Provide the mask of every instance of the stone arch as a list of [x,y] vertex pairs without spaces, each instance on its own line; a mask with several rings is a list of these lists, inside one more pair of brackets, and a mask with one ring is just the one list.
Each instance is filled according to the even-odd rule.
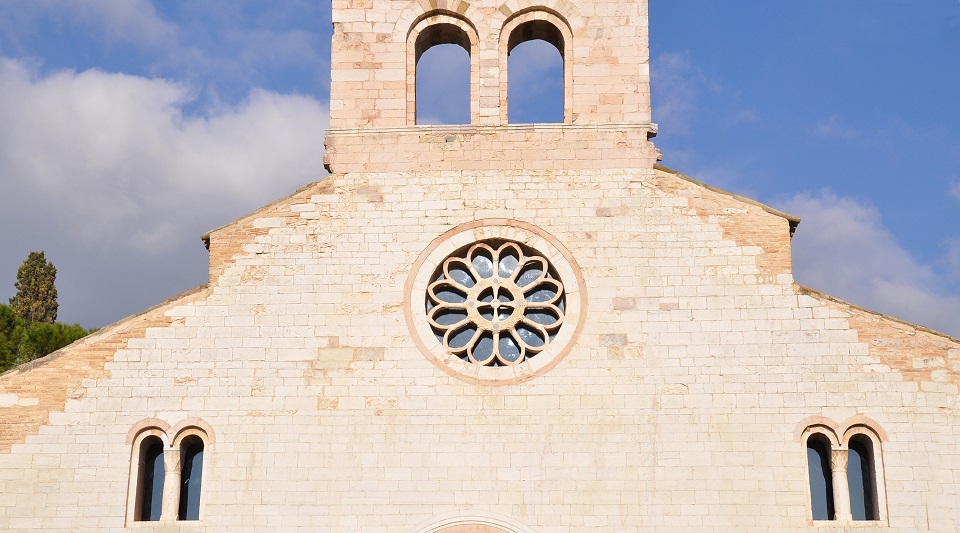
[[835,428],[837,424],[824,417],[811,417],[803,421],[807,423],[800,435],[800,442],[805,451],[803,466],[806,501],[809,502],[812,520],[832,521],[837,519],[837,508],[843,506],[837,500],[837,477],[835,471],[837,467],[837,449],[840,443]]
[[179,445],[180,441],[187,436],[192,435],[197,435],[202,436],[206,444],[213,444],[216,440],[214,430],[205,420],[198,418],[189,418],[178,422],[175,426],[168,430],[171,445],[175,447]]
[[[850,442],[856,438],[869,442],[869,476],[873,485],[870,489],[870,494],[863,496],[870,499],[874,514],[869,520],[886,522],[887,518],[887,501],[885,487],[885,472],[882,449],[882,442],[889,439],[886,434],[875,421],[864,416],[858,415],[845,421],[842,437],[842,448],[852,451],[855,447],[855,443]],[[853,498],[853,489],[851,488],[851,501]]]
[[169,446],[170,441],[169,439],[170,425],[161,419],[155,418],[148,418],[138,422],[131,427],[126,436],[125,442],[129,445],[134,443],[134,441],[140,437],[142,433],[149,432],[158,436],[164,441],[165,445]]
[[[186,518],[176,516],[182,507],[181,500],[182,493],[180,484],[183,464],[181,455],[187,438],[197,438],[202,444],[201,451],[211,448],[216,439],[212,426],[201,418],[187,418],[172,426],[163,420],[156,418],[148,418],[135,423],[126,435],[126,441],[131,450],[126,519],[128,526],[142,519],[141,512],[144,494],[142,457],[144,442],[148,439],[156,439],[162,446],[161,454],[163,465],[162,495],[160,499],[162,511],[159,521],[182,520]],[[206,461],[202,461],[202,472],[197,477],[196,494],[200,494],[200,480],[208,469]],[[196,521],[199,517],[187,519]]]
[[[158,419],[151,418],[139,422],[132,427],[128,433],[127,440],[131,451],[127,492],[127,504],[126,519],[128,524],[143,520],[143,513],[145,502],[150,501],[151,515],[148,521],[158,520],[162,506],[165,486],[166,463],[163,459],[171,444],[167,433],[169,425]],[[150,465],[158,463],[144,463],[145,446],[150,442],[159,443],[159,455],[154,454],[151,457],[164,463],[159,481],[154,470],[152,479],[148,482],[147,473],[154,468]]]
[[487,511],[471,510],[473,511],[457,511],[437,516],[411,531],[411,533],[535,533],[532,529],[507,516]]
[[881,442],[889,440],[888,435],[876,421],[868,417],[861,415],[856,415],[849,418],[838,426],[838,432],[844,436],[843,441],[845,444],[853,434],[866,432],[864,430],[872,432],[871,438]]
[[417,116],[416,97],[417,82],[416,77],[417,65],[421,56],[427,49],[440,44],[457,44],[466,50],[470,58],[470,123],[477,123],[479,116],[479,99],[480,71],[478,58],[479,54],[479,37],[475,26],[462,15],[444,10],[433,10],[415,18],[406,35],[406,80],[407,90],[406,99],[407,109],[406,116],[408,125],[415,125]]
[[461,17],[473,26],[484,17],[479,9],[468,2],[461,0],[443,0],[432,2],[428,0],[412,0],[402,11],[394,27],[395,42],[403,42],[410,30],[419,20],[432,13],[444,13]]
[[[542,39],[556,47],[561,56],[563,63],[563,123],[570,124],[573,120],[573,32],[567,19],[556,11],[545,6],[534,6],[516,12],[508,11],[512,14],[506,18],[501,28],[499,39],[500,77],[500,123],[507,123],[509,110],[508,93],[509,89],[508,70],[508,56],[514,47],[529,40]],[[557,4],[565,2],[551,2]]]
[[825,434],[831,441],[832,445],[837,446],[841,443],[837,436],[843,432],[838,430],[838,424],[829,418],[821,416],[812,416],[804,419],[798,423],[795,429],[795,439],[805,444],[807,438],[814,432],[820,432]]
[[567,23],[571,30],[578,30],[584,27],[584,21],[575,3],[567,0],[545,0],[534,5],[522,0],[509,0],[501,4],[495,13],[491,18],[498,26],[502,27],[506,20],[523,11],[537,10],[549,12],[562,19]]

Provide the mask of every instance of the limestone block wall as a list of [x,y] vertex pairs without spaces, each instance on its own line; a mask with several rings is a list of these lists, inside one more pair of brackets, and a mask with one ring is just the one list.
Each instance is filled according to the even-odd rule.
[[[811,521],[806,491],[806,452],[798,436],[812,416],[839,422],[868,419],[882,430],[888,519],[869,528],[887,531],[954,531],[960,528],[957,479],[960,467],[957,395],[960,342],[861,310],[793,284],[788,255],[791,220],[754,203],[710,189],[664,169],[445,170],[414,173],[371,172],[332,176],[210,235],[211,283],[207,290],[162,311],[164,322],[151,323],[106,359],[103,374],[76,376],[78,393],[0,453],[0,530],[125,530],[131,465],[130,430],[149,418],[172,426],[199,418],[217,434],[206,455],[200,522],[130,525],[136,529],[209,531],[280,530],[417,532],[430,524],[457,527],[451,516],[505,516],[520,531],[789,531],[832,530]],[[577,343],[556,367],[526,382],[500,386],[475,386],[443,372],[416,347],[404,317],[404,288],[411,266],[433,239],[459,225],[492,218],[523,221],[551,235],[577,259],[588,298],[586,320]],[[8,391],[55,362],[83,354],[80,345],[32,368],[0,377]],[[7,420],[11,407],[0,404],[0,420]]]
[[337,174],[376,172],[392,172],[516,170],[652,168],[660,154],[649,140],[656,132],[656,126],[649,124],[623,125],[591,125],[577,126],[545,124],[491,127],[475,126],[419,126],[407,128],[346,130],[328,130],[326,138],[325,164],[330,172]]
[[[468,35],[473,72],[471,86],[472,124],[502,124],[506,122],[507,52],[510,26],[524,20],[547,19],[564,34],[565,96],[565,124],[650,123],[650,113],[647,2],[611,0],[590,2],[551,0],[536,4],[519,0],[476,0],[380,0],[376,1],[334,0],[333,5],[334,33],[332,47],[332,60],[330,125],[332,129],[401,127],[413,125],[415,99],[410,96],[415,83],[416,27],[425,17],[438,16],[438,22],[461,26]],[[611,93],[609,87],[624,87],[623,92]]]

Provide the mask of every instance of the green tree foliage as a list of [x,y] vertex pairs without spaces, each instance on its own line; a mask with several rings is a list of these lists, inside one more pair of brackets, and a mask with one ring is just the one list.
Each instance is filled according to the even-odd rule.
[[23,320],[29,325],[37,322],[53,324],[56,320],[58,307],[57,298],[57,291],[55,285],[56,269],[52,263],[46,260],[44,252],[31,252],[27,258],[18,270],[15,286],[17,293],[9,301],[15,315]]
[[46,260],[43,252],[31,252],[18,271],[15,285],[17,293],[10,301],[10,306],[0,304],[0,372],[44,356],[72,343],[95,330],[85,330],[78,324],[69,325],[55,321],[58,308],[55,284],[56,268]]
[[19,338],[22,334],[22,329],[17,333],[18,321],[10,306],[0,304],[0,372],[1,372],[16,365],[16,354],[19,343]]
[[15,314],[10,306],[0,304],[0,373],[19,365],[44,356],[72,343],[94,331],[84,329],[78,324],[69,325],[57,322],[53,323],[37,322],[30,324]]

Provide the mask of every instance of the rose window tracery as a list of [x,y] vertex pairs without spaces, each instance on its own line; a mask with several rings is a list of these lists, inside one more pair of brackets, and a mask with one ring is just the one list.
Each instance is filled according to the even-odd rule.
[[441,262],[426,290],[426,311],[429,324],[446,351],[468,362],[483,366],[513,366],[533,357],[545,349],[556,335],[564,320],[565,297],[563,284],[548,261],[534,250],[512,241],[488,241],[477,243],[454,252]]

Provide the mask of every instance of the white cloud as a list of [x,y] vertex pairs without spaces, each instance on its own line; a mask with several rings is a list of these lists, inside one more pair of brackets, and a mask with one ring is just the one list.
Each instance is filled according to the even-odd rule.
[[946,262],[949,274],[952,279],[960,281],[960,238],[955,238],[948,240],[947,247]]
[[653,59],[651,67],[651,77],[653,81],[656,96],[653,100],[654,121],[666,124],[675,132],[685,132],[689,130],[690,122],[697,113],[696,94],[695,84],[693,80],[696,76],[692,71],[689,54],[677,52],[660,53]]
[[174,26],[160,18],[150,0],[88,0],[82,3],[71,0],[48,0],[57,5],[61,9],[71,9],[75,14],[88,19],[93,22],[98,21],[108,33],[119,38],[135,42],[140,41],[152,44],[159,44],[171,39],[175,33]]
[[74,0],[31,0],[27,2],[19,2],[6,6],[21,21],[44,14],[52,16],[72,24],[79,23],[96,30],[108,38],[133,43],[157,45],[167,42],[175,37],[176,31],[174,26],[159,16],[150,0],[86,0],[81,2]]
[[858,305],[955,335],[960,335],[960,294],[950,291],[946,276],[932,267],[921,262],[902,247],[884,226],[876,209],[851,198],[839,197],[829,192],[815,194],[800,194],[778,205],[784,211],[800,216],[803,220],[793,240],[794,273],[798,282],[833,295]]
[[831,138],[837,138],[852,141],[864,139],[864,133],[847,125],[841,116],[833,115],[829,119],[816,123],[815,130],[820,136]]
[[417,66],[417,122],[421,124],[470,123],[470,59],[468,53],[458,45],[447,44],[432,47],[423,54]]
[[953,184],[950,189],[949,192],[950,195],[959,200],[960,200],[960,182]]
[[257,90],[236,107],[208,110],[206,117],[186,115],[182,108],[192,101],[189,88],[170,81],[90,70],[82,72],[63,71],[42,77],[19,61],[0,58],[0,138],[0,201],[6,204],[0,212],[0,224],[11,228],[17,212],[37,215],[83,240],[162,252],[174,246],[178,240],[198,238],[197,231],[206,231],[322,176],[323,134],[328,122],[328,110],[315,99]]

